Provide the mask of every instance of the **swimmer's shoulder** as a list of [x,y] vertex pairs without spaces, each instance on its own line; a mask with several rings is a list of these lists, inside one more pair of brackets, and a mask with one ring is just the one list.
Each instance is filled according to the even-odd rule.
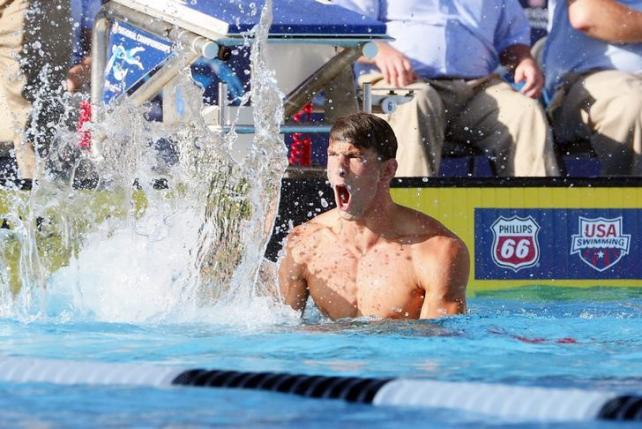
[[451,238],[459,238],[440,222],[432,217],[416,210],[402,206],[397,206],[396,219],[395,225],[398,225],[398,234],[403,237],[413,238],[417,241],[422,242],[438,237]]
[[310,252],[314,247],[318,246],[320,242],[324,241],[323,237],[327,235],[331,232],[332,220],[333,216],[327,214],[330,212],[326,212],[309,221],[294,227],[288,235],[284,243],[285,255],[297,264],[304,265],[309,262]]
[[314,237],[327,232],[331,230],[332,226],[336,223],[337,217],[336,209],[334,209],[323,213],[308,221],[293,228],[288,237],[288,241],[306,241]]
[[407,223],[407,236],[412,244],[412,250],[413,260],[417,263],[419,267],[427,268],[432,267],[432,268],[455,263],[459,269],[465,269],[469,260],[469,255],[467,247],[463,240],[437,220],[432,217],[420,212],[404,207],[400,215]]

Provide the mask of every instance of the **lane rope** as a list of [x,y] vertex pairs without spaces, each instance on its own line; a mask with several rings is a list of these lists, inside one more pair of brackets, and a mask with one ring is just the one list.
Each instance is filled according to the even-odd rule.
[[16,357],[0,357],[0,382],[27,383],[39,382],[59,384],[120,385],[157,387],[180,386],[261,390],[291,394],[312,398],[335,399],[378,406],[422,407],[456,410],[521,421],[582,421],[593,420],[642,421],[642,395],[589,390],[535,387],[469,382],[447,382],[422,379],[401,379],[308,375],[268,372],[253,372],[179,368],[142,364],[85,362]]

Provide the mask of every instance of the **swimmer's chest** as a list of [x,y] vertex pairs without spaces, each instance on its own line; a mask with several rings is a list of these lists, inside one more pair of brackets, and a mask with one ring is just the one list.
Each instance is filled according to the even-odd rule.
[[375,246],[363,254],[356,249],[336,242],[320,242],[309,261],[307,269],[308,275],[307,281],[310,292],[317,306],[332,318],[367,316],[394,318],[418,318],[424,294],[417,284],[412,261],[410,246],[391,243]]

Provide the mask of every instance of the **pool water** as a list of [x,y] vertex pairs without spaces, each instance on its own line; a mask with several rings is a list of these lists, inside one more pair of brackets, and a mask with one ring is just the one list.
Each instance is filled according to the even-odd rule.
[[[206,323],[120,324],[86,320],[41,320],[28,323],[11,319],[0,319],[0,355],[106,362],[145,363],[170,366],[354,376],[427,378],[432,380],[494,382],[530,386],[571,387],[642,393],[642,290],[608,288],[566,289],[538,287],[482,294],[469,299],[469,315],[433,321],[400,322],[359,320],[331,322],[312,314],[299,324],[289,321],[259,325]],[[162,389],[116,386],[62,386],[50,384],[4,384],[0,384],[0,425],[7,427],[124,427],[190,427],[213,426],[252,427],[399,427],[403,425],[429,427],[542,427],[541,423],[501,421],[487,416],[442,410],[368,406],[287,396],[279,393],[175,387]],[[605,422],[549,424],[545,427],[620,428],[634,425]]]

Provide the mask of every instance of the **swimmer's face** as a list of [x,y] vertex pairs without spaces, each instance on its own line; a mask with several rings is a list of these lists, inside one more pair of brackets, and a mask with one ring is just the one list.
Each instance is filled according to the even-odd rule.
[[383,181],[389,183],[391,176],[387,175],[385,167],[388,161],[383,162],[374,150],[370,148],[359,148],[348,142],[330,140],[328,151],[327,175],[333,189],[336,203],[342,217],[349,218],[358,218],[363,216],[371,206]]

